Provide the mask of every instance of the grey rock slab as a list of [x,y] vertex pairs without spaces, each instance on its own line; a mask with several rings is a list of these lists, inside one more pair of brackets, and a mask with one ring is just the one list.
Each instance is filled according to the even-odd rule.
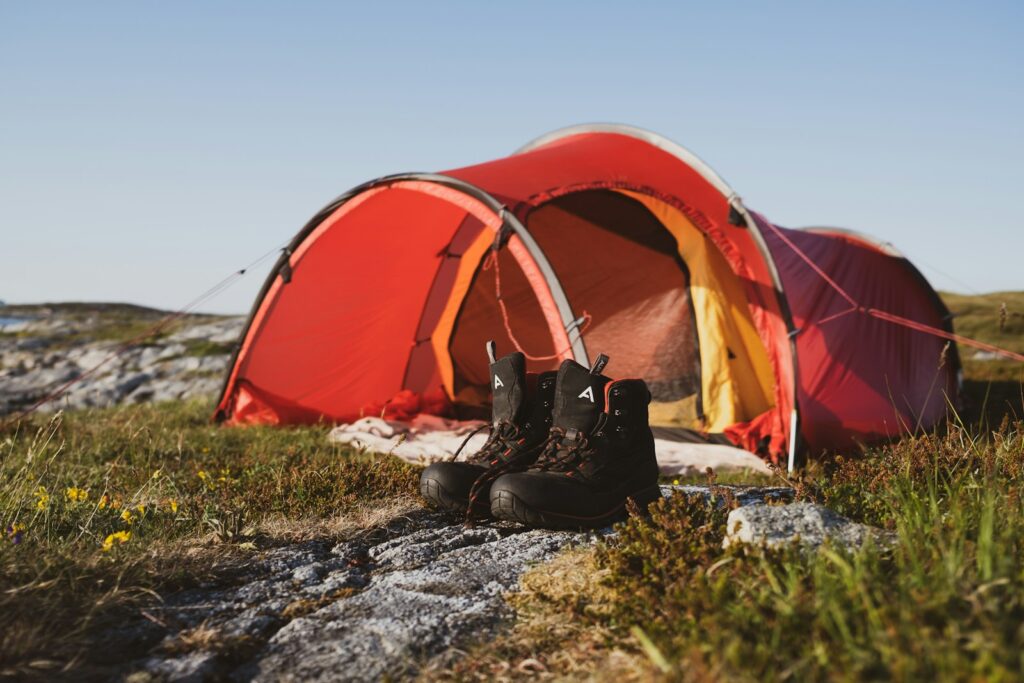
[[115,388],[117,395],[121,396],[125,396],[131,393],[151,379],[151,375],[147,373],[136,373],[123,378],[119,378]]
[[857,549],[870,540],[877,545],[888,545],[894,542],[896,537],[892,532],[854,522],[825,507],[811,503],[796,503],[788,505],[755,504],[733,510],[728,514],[726,536],[722,545],[746,544],[775,547],[797,543],[803,546],[815,548],[829,541],[848,549]]
[[144,670],[155,676],[156,680],[165,681],[169,683],[201,683],[214,677],[217,667],[217,655],[210,652],[193,652],[181,656],[169,658],[155,658],[145,664]]
[[[163,644],[133,662],[129,671],[161,677],[188,676],[195,670],[207,678],[239,680],[375,680],[408,676],[427,660],[498,632],[513,617],[504,595],[516,589],[521,576],[529,567],[547,560],[567,546],[591,543],[611,530],[588,533],[556,532],[499,524],[466,528],[451,517],[419,509],[338,544],[315,540],[277,547],[255,553],[242,574],[232,580],[168,595],[149,611],[165,629]],[[678,491],[720,501],[763,507],[764,500],[790,500],[792,490],[768,487],[665,486],[665,495]],[[245,639],[244,657],[237,651],[184,654],[174,646],[181,632],[201,625],[225,638]]]
[[[14,339],[0,339],[0,416],[29,406],[68,380],[89,373],[63,396],[42,406],[40,412],[108,406],[120,403],[138,403],[205,398],[218,392],[230,358],[230,353],[188,357],[188,343],[205,340],[216,343],[226,343],[236,340],[245,321],[241,318],[203,318],[186,320],[180,329],[168,338],[157,340],[146,340],[137,346],[124,348],[117,342],[87,339],[90,331],[102,322],[102,315],[93,316],[83,323],[68,320],[55,311],[21,331],[28,336]],[[83,339],[71,342],[61,337],[71,333],[80,334]]]
[[406,544],[395,538],[367,552],[378,563],[366,588],[351,598],[339,600],[281,628],[249,671],[256,680],[376,680],[410,674],[421,659],[441,652],[470,637],[479,638],[496,631],[511,614],[503,595],[516,587],[519,578],[530,565],[549,559],[568,544],[591,542],[593,534],[493,528],[464,529],[461,525],[416,531],[404,537]]

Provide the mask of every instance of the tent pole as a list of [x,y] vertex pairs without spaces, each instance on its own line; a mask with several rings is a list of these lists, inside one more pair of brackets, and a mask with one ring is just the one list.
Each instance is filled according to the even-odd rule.
[[790,475],[794,472],[796,465],[797,427],[798,429],[798,413],[795,408],[791,411],[790,422],[790,426],[788,450],[788,465],[787,470]]

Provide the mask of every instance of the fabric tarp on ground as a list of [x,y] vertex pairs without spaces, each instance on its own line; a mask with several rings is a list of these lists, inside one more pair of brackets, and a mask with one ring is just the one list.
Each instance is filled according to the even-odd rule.
[[[364,418],[352,423],[337,426],[329,434],[330,440],[379,453],[391,454],[413,464],[424,465],[451,457],[471,432],[487,424],[479,421],[458,421],[420,414],[408,422],[384,420],[379,418]],[[740,470],[765,473],[771,472],[764,461],[752,453],[735,447],[718,444],[679,442],[655,438],[655,446],[659,469],[662,475],[692,476],[704,474],[709,467],[716,472]],[[486,428],[469,439],[459,457],[460,461],[479,450],[487,439],[487,433]]]

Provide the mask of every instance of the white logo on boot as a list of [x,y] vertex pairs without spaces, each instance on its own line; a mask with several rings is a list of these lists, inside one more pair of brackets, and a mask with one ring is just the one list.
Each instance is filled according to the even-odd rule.
[[494,380],[494,389],[497,389],[504,386],[504,383],[503,383],[498,375],[495,375]]
[[592,386],[588,386],[585,390],[578,395],[578,398],[588,398],[591,403],[595,403],[593,391]]

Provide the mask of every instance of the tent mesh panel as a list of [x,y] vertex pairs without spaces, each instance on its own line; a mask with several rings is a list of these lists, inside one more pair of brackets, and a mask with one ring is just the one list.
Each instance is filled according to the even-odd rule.
[[[696,329],[686,266],[679,257],[675,239],[642,204],[617,192],[600,190],[574,193],[547,202],[528,215],[528,227],[552,265],[577,316],[585,312],[592,318],[583,335],[590,356],[605,353],[612,358],[606,373],[615,378],[642,378],[649,384],[655,402],[675,404],[682,413],[673,423],[688,425],[700,415],[700,367]],[[515,350],[505,333],[494,295],[493,273],[479,269],[457,322],[450,347],[455,370],[456,393],[460,400],[478,404],[487,401],[489,376],[482,342],[496,337],[501,353]],[[502,289],[515,334],[529,354],[544,355],[555,352],[534,295],[511,257],[505,250],[501,254]],[[557,361],[530,364],[531,372],[556,368]]]

